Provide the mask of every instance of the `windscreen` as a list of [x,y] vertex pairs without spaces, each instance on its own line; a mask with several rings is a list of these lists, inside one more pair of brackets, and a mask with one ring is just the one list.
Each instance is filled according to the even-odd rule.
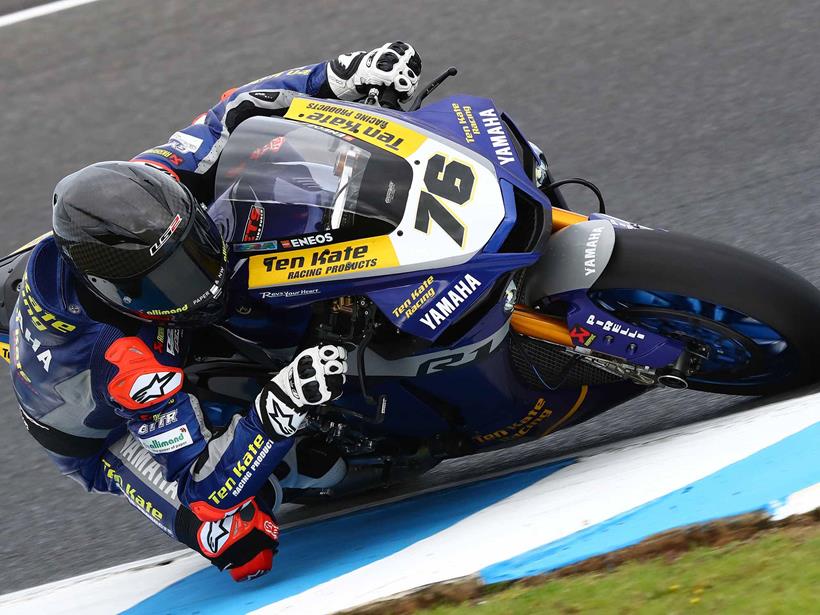
[[230,137],[220,159],[216,183],[216,194],[226,196],[236,203],[242,201],[254,204],[276,203],[274,224],[280,238],[325,230],[354,229],[356,235],[369,236],[387,234],[397,227],[403,216],[413,172],[405,159],[346,135],[280,118],[257,117],[243,122]]

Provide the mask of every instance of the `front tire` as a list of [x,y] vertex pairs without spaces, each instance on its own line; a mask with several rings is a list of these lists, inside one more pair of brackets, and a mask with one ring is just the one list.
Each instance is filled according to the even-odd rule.
[[820,291],[807,281],[776,263],[725,245],[677,233],[643,230],[617,230],[614,252],[602,275],[588,291],[594,301],[620,318],[669,337],[703,343],[711,349],[710,356],[687,380],[691,389],[741,395],[766,395],[805,385],[820,379]]

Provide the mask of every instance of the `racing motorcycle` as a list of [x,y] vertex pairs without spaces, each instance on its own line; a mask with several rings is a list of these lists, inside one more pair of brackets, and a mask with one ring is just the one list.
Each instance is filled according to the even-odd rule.
[[[246,408],[264,382],[301,348],[326,342],[349,347],[351,370],[343,397],[308,416],[302,433],[322,437],[343,452],[350,472],[338,486],[289,494],[294,501],[345,494],[425,471],[444,459],[530,441],[581,422],[657,386],[739,395],[765,395],[808,384],[820,376],[820,291],[778,264],[734,248],[695,237],[645,227],[606,214],[600,190],[584,179],[554,180],[545,156],[490,99],[460,94],[422,107],[423,100],[456,69],[449,69],[402,108],[391,91],[373,89],[363,105],[296,96],[284,117],[256,117],[243,122],[230,137],[218,165],[216,199],[208,209],[228,242],[231,268],[230,315],[225,324],[196,332],[186,375],[214,424],[225,424],[238,408]],[[4,292],[0,307],[13,305],[28,253],[24,247],[0,262]],[[588,216],[571,211],[560,190],[569,183],[585,185],[597,195],[601,211]],[[8,358],[8,334],[0,331],[0,347]]]

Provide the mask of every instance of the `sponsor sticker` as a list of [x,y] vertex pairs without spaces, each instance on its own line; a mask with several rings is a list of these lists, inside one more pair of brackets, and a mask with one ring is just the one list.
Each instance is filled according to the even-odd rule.
[[[49,331],[64,334],[68,334],[72,332],[76,329],[75,325],[61,320],[51,313],[45,310],[41,304],[35,299],[31,292],[31,288],[28,282],[27,274],[24,275],[20,292],[21,311],[25,311],[31,323],[37,331],[44,332]],[[33,344],[29,334],[26,334],[26,339]],[[18,320],[22,324],[22,320]]]
[[161,434],[146,438],[139,438],[140,442],[145,449],[153,453],[166,453],[173,452],[194,443],[186,424],[181,426],[170,430]]
[[433,298],[436,293],[436,289],[431,286],[434,280],[434,276],[428,276],[419,286],[412,290],[405,301],[391,310],[394,317],[401,317],[408,319],[414,314],[429,300]]
[[266,439],[259,433],[248,446],[241,458],[232,466],[225,471],[228,477],[222,486],[212,492],[207,499],[217,505],[230,495],[237,497],[244,496],[243,489],[267,456],[273,446],[273,441]]
[[597,250],[600,239],[603,232],[603,227],[595,227],[589,234],[585,245],[584,262],[585,277],[596,273],[596,266]]
[[174,166],[178,166],[182,164],[183,160],[180,156],[176,154],[165,149],[159,148],[152,148],[154,149],[147,150],[144,154],[151,154],[163,157],[167,160]]
[[249,260],[249,288],[251,289],[299,282],[397,266],[398,259],[388,235],[371,238],[334,244],[327,247],[317,247],[280,253],[251,256]]
[[[155,507],[151,500],[141,495],[136,489],[142,485],[137,484],[133,486],[128,482],[124,481],[122,477],[110,463],[105,458],[101,458],[106,477],[113,481],[127,498],[146,516],[151,519],[167,532],[169,531],[161,523],[157,523],[162,521],[164,516],[161,510]],[[175,499],[176,487],[176,483],[170,484],[160,480],[166,486],[173,485],[174,500]],[[161,472],[156,472],[156,475],[161,476]]]
[[453,285],[446,292],[442,292],[439,297],[426,313],[418,319],[424,324],[432,330],[435,331],[442,322],[460,310],[460,306],[482,285],[480,281],[470,274],[467,274]]
[[421,145],[426,140],[425,136],[403,125],[379,115],[369,113],[357,108],[353,108],[342,105],[297,98],[293,102],[285,116],[285,118],[331,129],[349,135],[387,151],[391,151],[405,158],[413,154]]
[[269,250],[267,251],[277,250],[279,245],[277,240],[272,241],[234,244],[231,247],[234,252],[245,252]]
[[177,410],[172,410],[168,412],[154,415],[150,423],[145,423],[138,428],[138,434],[142,436],[168,426],[177,422]]
[[509,440],[523,437],[530,433],[532,430],[553,414],[552,410],[545,406],[545,399],[539,398],[535,403],[532,409],[521,419],[503,428],[487,434],[473,436],[474,441],[479,444],[489,443],[488,442]]
[[261,239],[264,227],[265,215],[265,209],[260,205],[255,204],[250,209],[243,236],[243,242],[257,242]]
[[194,153],[199,150],[203,142],[203,139],[195,137],[182,132],[176,132],[170,137],[169,142],[170,147],[181,153]]
[[506,132],[503,127],[497,113],[493,107],[479,112],[480,117],[498,161],[502,166],[515,161],[515,157]]
[[469,144],[475,142],[475,136],[481,134],[481,130],[476,120],[471,106],[467,105],[461,106],[459,103],[453,102],[452,107],[453,112],[464,134],[465,142]]
[[579,345],[582,345],[588,347],[596,339],[596,335],[592,333],[580,325],[576,325],[569,333],[571,339]]
[[168,329],[167,334],[166,346],[165,349],[168,354],[175,356],[179,354],[181,331],[178,329]]
[[631,338],[636,338],[640,340],[644,340],[646,336],[642,333],[639,333],[637,329],[632,327],[626,326],[624,324],[610,320],[604,320],[591,313],[586,320],[586,325],[596,326],[601,328],[606,332],[616,333]]
[[332,233],[327,232],[280,240],[281,249],[290,249],[320,245],[333,242],[334,240]]
[[295,297],[319,294],[320,290],[315,288],[309,288],[307,289],[299,289],[295,291],[277,291],[273,292],[269,291],[265,291],[261,292],[261,298],[268,299],[286,297]]
[[157,352],[163,352],[165,346],[166,330],[164,327],[158,327],[156,336],[153,345],[153,349]]
[[0,357],[8,363],[10,363],[10,345],[6,342],[0,342]]

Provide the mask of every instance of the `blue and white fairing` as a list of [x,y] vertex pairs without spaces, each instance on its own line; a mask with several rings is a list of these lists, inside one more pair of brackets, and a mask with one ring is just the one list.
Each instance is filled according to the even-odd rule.
[[[536,261],[550,227],[549,202],[534,186],[524,167],[533,156],[512,133],[512,123],[487,99],[465,96],[444,100],[416,112],[400,114],[361,105],[297,98],[285,118],[254,118],[243,123],[233,134],[221,158],[216,192],[221,195],[210,211],[232,243],[235,294],[275,310],[345,295],[367,295],[402,332],[433,341],[481,303],[501,304],[508,275]],[[491,328],[504,326],[505,314],[466,328],[450,343],[467,342]],[[485,304],[482,313],[493,311]]]

